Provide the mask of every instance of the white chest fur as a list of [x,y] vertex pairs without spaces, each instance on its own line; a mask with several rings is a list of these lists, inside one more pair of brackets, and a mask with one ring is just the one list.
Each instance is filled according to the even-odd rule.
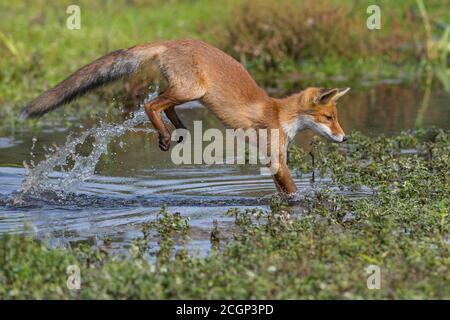
[[313,121],[311,116],[305,115],[301,116],[300,116],[296,119],[288,123],[286,123],[282,125],[283,129],[288,137],[289,141],[293,140],[297,132],[301,131],[310,127],[310,123]]

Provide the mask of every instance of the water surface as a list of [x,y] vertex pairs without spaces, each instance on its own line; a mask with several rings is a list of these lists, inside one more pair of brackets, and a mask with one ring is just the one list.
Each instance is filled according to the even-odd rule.
[[[128,247],[133,239],[142,236],[140,229],[142,223],[153,220],[162,205],[167,204],[171,212],[178,212],[190,218],[192,228],[193,248],[205,253],[210,249],[209,238],[213,220],[217,220],[221,228],[225,229],[233,224],[233,219],[224,214],[230,208],[267,208],[268,202],[275,189],[271,178],[259,174],[259,166],[225,165],[173,165],[169,152],[162,152],[157,147],[157,136],[145,119],[145,115],[140,111],[131,116],[116,116],[104,123],[99,123],[98,119],[73,118],[67,124],[47,122],[38,130],[27,130],[20,128],[14,132],[3,132],[0,136],[0,234],[24,232],[26,223],[31,227],[26,231],[50,240],[51,244],[59,245],[88,240],[97,240],[108,237],[116,248]],[[423,102],[423,90],[419,87],[396,84],[382,84],[353,92],[342,99],[338,107],[340,123],[346,132],[357,130],[370,135],[393,135],[420,124],[426,127],[435,126],[448,129],[450,117],[448,104],[450,95],[440,90],[434,90],[428,103]],[[194,119],[203,121],[203,129],[214,128],[224,129],[220,122],[208,111],[195,102],[178,108],[180,116],[191,130]],[[328,181],[319,179],[313,186],[308,175],[293,174],[301,195],[312,190],[320,190]],[[298,136],[295,143],[307,147],[311,134],[305,133]],[[364,190],[360,192],[339,191],[350,197],[368,196],[369,192]],[[30,167],[37,166],[27,178],[24,160]],[[300,203],[293,211],[302,209]],[[58,110],[59,114],[63,116],[63,110]]]

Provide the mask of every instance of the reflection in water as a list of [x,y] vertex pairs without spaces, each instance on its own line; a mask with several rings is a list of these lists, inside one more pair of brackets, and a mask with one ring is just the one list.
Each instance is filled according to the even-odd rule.
[[426,77],[422,102],[421,106],[417,114],[415,125],[417,127],[423,127],[423,122],[425,114],[429,107],[430,103],[430,99],[432,86],[433,74],[431,67],[431,66],[428,65],[426,69]]
[[[353,92],[346,97],[343,97],[338,106],[340,121],[345,131],[357,130],[370,135],[378,135],[380,134],[391,135],[397,134],[402,131],[414,128],[416,124],[416,119],[421,109],[426,88],[425,89],[401,85],[382,84],[368,89],[367,91]],[[434,91],[429,98],[429,103],[430,107],[423,112],[423,127],[435,126],[443,128],[449,128],[450,111],[449,104],[450,94],[443,91]]]
[[[116,240],[117,245],[127,245],[133,238],[141,236],[138,225],[153,218],[162,204],[167,203],[171,211],[178,211],[191,218],[191,224],[200,238],[195,239],[195,244],[209,249],[209,234],[214,218],[222,224],[231,224],[233,220],[223,214],[231,207],[265,207],[275,188],[270,178],[259,175],[259,166],[222,166],[218,165],[176,166],[171,162],[170,152],[162,152],[157,147],[157,138],[143,113],[138,112],[132,119],[115,118],[114,122],[121,125],[99,124],[95,119],[78,119],[74,121],[75,126],[69,129],[54,124],[45,126],[37,132],[25,131],[14,134],[5,134],[0,137],[0,233],[22,231],[25,222],[31,222],[41,236],[49,235],[58,241],[78,241],[92,237],[108,236]],[[419,113],[424,126],[449,127],[449,94],[441,91],[430,91],[428,108],[421,108],[424,94],[423,90],[398,84],[381,84],[363,91],[355,90],[341,100],[338,107],[341,126],[348,133],[355,129],[371,135],[391,135],[414,127]],[[194,103],[179,107],[180,116],[191,130],[193,120],[203,120],[203,130],[210,128],[224,129],[221,123],[207,110]],[[23,161],[32,161],[37,164],[33,175],[22,183],[26,172],[23,168]],[[296,181],[300,191],[311,190],[310,176],[304,176]],[[57,156],[46,158],[51,153],[43,146],[64,145],[69,134],[73,135],[66,147],[53,151]],[[311,133],[304,133],[298,137],[296,143],[307,146]],[[367,189],[360,193],[346,192],[349,197],[367,196]],[[313,186],[319,190],[326,181],[320,180]],[[21,200],[19,205],[13,203],[13,198]],[[30,156],[33,140],[35,145]]]

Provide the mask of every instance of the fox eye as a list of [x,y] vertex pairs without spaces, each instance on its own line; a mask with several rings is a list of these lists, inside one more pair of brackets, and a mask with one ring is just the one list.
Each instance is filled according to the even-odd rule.
[[333,121],[333,117],[331,116],[326,116],[327,120],[329,121]]

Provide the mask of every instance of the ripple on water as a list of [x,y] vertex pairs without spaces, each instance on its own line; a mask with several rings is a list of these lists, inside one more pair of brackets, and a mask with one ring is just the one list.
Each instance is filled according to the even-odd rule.
[[[139,131],[153,132],[148,129],[137,129],[136,126],[147,121],[145,113],[140,109],[133,117],[118,124],[107,123],[85,130],[77,137],[70,137],[64,146],[57,148],[38,164],[24,168],[0,167],[0,233],[29,232],[44,237],[51,237],[53,243],[62,243],[83,241],[93,237],[97,239],[106,236],[113,239],[121,246],[126,246],[135,238],[141,236],[140,225],[145,222],[154,219],[163,204],[168,205],[171,212],[178,211],[183,215],[188,216],[195,234],[193,246],[209,248],[209,234],[213,220],[218,220],[220,224],[232,224],[232,219],[225,214],[229,208],[251,208],[258,207],[267,208],[275,189],[271,178],[259,175],[259,168],[244,170],[235,166],[179,166],[175,168],[152,170],[140,170],[127,177],[112,177],[95,174],[96,165],[102,155],[106,152],[112,138],[119,137],[130,131]],[[301,203],[305,197],[313,197],[326,180],[318,181],[312,189],[308,175],[294,180],[301,191],[289,200],[295,203]],[[77,148],[89,139],[94,140],[92,150],[86,155],[77,154]],[[0,148],[16,142],[0,139]],[[368,193],[363,190],[361,194],[350,193],[346,195],[355,197],[362,196]],[[68,168],[68,160],[74,164]],[[27,224],[31,225],[29,229],[23,228]]]

